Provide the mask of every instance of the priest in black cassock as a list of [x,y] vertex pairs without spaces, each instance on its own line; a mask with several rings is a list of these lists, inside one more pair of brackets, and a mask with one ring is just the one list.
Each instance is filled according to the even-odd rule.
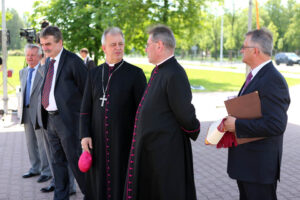
[[106,62],[99,67],[93,68],[89,71],[81,108],[80,124],[81,142],[83,151],[89,151],[92,155],[92,167],[86,174],[87,188],[86,195],[89,200],[119,200],[123,197],[125,181],[131,142],[134,125],[135,113],[146,86],[146,79],[143,71],[139,68],[130,64],[123,60],[124,48],[124,37],[122,31],[118,28],[114,27],[106,30],[102,37],[102,48],[106,57]]
[[147,44],[146,51],[148,55],[149,62],[156,65],[153,71],[147,87],[142,98],[137,111],[136,116],[126,182],[124,199],[129,200],[196,200],[196,195],[194,182],[192,152],[190,139],[196,140],[200,130],[200,124],[195,115],[195,111],[194,107],[191,103],[192,97],[190,86],[187,76],[184,70],[176,60],[174,56],[175,40],[173,33],[168,27],[160,25],[153,28],[149,31],[149,37]]

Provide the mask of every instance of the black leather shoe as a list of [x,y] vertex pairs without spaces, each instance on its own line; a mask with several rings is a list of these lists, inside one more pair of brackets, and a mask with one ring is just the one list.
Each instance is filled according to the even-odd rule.
[[49,185],[48,187],[41,188],[41,190],[40,191],[44,193],[46,193],[54,191],[55,187],[53,185]]
[[40,183],[45,182],[52,178],[52,176],[41,175],[38,179],[38,180],[36,181]]
[[28,178],[33,177],[39,175],[39,173],[34,174],[36,173],[34,173],[29,172],[25,173],[22,177],[24,178]]

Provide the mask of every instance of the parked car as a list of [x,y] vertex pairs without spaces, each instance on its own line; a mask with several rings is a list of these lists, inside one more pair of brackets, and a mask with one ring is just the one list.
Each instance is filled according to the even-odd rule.
[[279,64],[284,63],[290,66],[293,66],[293,64],[300,64],[300,57],[295,54],[296,53],[283,52],[281,53],[279,53],[275,55],[275,61],[277,65],[281,65]]

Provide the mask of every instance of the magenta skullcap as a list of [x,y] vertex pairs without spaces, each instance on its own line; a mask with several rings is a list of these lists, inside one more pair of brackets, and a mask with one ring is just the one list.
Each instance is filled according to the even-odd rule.
[[92,164],[92,157],[90,153],[86,151],[84,151],[81,155],[78,162],[78,166],[81,172],[87,172],[90,168]]

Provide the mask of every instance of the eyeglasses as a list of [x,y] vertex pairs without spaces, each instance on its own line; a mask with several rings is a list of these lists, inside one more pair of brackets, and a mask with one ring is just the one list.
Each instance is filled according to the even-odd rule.
[[242,45],[241,50],[243,50],[247,48],[256,48],[258,47],[250,46],[246,46]]

